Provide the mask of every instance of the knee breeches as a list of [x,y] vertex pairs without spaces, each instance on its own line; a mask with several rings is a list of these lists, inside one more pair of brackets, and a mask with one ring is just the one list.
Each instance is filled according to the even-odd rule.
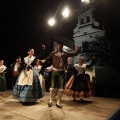
[[65,80],[65,76],[64,71],[52,71],[51,80],[51,88],[56,88],[63,89],[64,87]]

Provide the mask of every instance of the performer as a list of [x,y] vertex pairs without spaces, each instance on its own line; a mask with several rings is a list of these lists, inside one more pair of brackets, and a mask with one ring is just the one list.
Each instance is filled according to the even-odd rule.
[[57,51],[55,51],[51,52],[49,56],[43,60],[42,60],[39,62],[45,63],[50,60],[52,60],[52,66],[53,64],[52,70],[51,81],[50,94],[50,98],[48,103],[48,107],[51,107],[52,105],[53,97],[56,86],[58,89],[58,99],[56,105],[56,107],[61,108],[62,108],[61,101],[62,95],[63,97],[65,78],[65,71],[67,64],[67,58],[70,57],[75,56],[79,54],[81,50],[81,47],[79,46],[77,47],[77,51],[70,53],[68,53],[62,50],[63,46],[63,44],[61,41],[57,43]]
[[6,83],[6,78],[4,72],[6,69],[7,68],[4,64],[4,60],[0,60],[0,91],[4,91],[7,90]]
[[[66,84],[72,75],[72,72],[68,70],[65,71],[66,76],[66,80],[65,84]],[[68,57],[67,62],[68,67],[69,66],[73,65],[73,61],[72,57]]]
[[[73,65],[74,66],[68,66],[68,70],[70,70],[74,73],[73,74],[69,80],[66,84],[65,86],[64,93],[65,94],[69,96],[73,97],[73,101],[76,101],[76,98],[82,99],[80,100],[83,101],[83,98],[89,97],[94,95],[94,90],[90,81],[90,77],[89,74],[85,74],[85,70],[87,66],[87,64],[84,64],[84,59],[82,57],[80,58],[78,63]],[[90,65],[89,66],[90,68]]]
[[12,89],[14,87],[19,74],[21,70],[21,66],[20,68],[21,64],[21,57],[19,56],[17,56],[15,62],[12,64],[10,66],[6,71],[6,76],[7,74],[9,78],[10,76],[12,83]]
[[38,58],[36,61],[36,63],[34,67],[35,70],[40,81],[40,83],[42,90],[42,92],[43,96],[46,91],[45,85],[45,81],[43,76],[43,72],[44,70],[42,65],[40,63]]
[[42,90],[40,84],[39,79],[34,68],[35,62],[38,57],[34,56],[34,49],[29,49],[28,52],[28,56],[25,57],[21,65],[22,69],[22,70],[18,77],[17,81],[13,90],[13,97],[18,99],[19,102],[24,103],[31,103],[35,102],[39,99],[43,97],[42,94]]

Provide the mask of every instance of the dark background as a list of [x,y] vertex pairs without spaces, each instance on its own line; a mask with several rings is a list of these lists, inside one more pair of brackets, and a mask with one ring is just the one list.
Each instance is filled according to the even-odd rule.
[[[74,14],[69,18],[67,20],[63,20],[61,15],[61,11],[66,4],[68,4],[71,9],[71,11],[75,11],[80,5],[80,0],[1,0],[0,3],[0,10],[1,8],[0,17],[1,15],[0,24],[1,28],[0,37],[0,59],[2,59],[5,61],[5,65],[8,66],[13,62],[15,61],[15,56],[19,55],[23,58],[28,54],[26,53],[29,48],[33,48],[35,51],[35,55],[39,55],[41,50],[41,45],[46,43],[46,47],[49,48],[50,46],[48,41],[50,41],[51,37],[51,35],[59,36],[63,36],[67,37],[71,40],[73,40],[73,30],[76,26],[77,22],[77,16],[78,15]],[[104,3],[95,6],[96,10],[96,16],[97,20],[101,22],[104,26],[106,31],[106,36],[110,41],[114,41],[116,46],[120,47],[120,16],[120,4],[119,0],[104,0]],[[57,25],[53,28],[50,28],[47,23],[48,19],[52,16],[56,16],[56,17],[58,21]],[[119,50],[115,52],[119,53]]]

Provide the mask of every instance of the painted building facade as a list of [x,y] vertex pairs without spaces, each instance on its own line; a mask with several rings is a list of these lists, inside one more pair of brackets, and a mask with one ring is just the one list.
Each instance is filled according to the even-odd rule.
[[[95,20],[94,11],[96,10],[93,8],[89,8],[89,9],[83,12],[84,13],[79,13],[78,16],[78,22],[76,27],[73,31],[74,34],[73,37],[75,45],[75,46],[80,45],[81,45],[82,49],[82,51],[83,53],[87,51],[89,49],[88,46],[88,42],[97,40],[97,36],[98,37],[104,36],[105,32],[103,28],[103,26],[101,26],[99,22]],[[76,63],[81,55],[80,53],[78,56],[74,58],[74,62]]]

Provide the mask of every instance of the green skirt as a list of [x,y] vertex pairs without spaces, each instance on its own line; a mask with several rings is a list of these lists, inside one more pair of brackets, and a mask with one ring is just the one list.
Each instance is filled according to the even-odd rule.
[[0,73],[0,91],[4,91],[7,90],[6,83],[6,78],[4,74],[5,73]]

